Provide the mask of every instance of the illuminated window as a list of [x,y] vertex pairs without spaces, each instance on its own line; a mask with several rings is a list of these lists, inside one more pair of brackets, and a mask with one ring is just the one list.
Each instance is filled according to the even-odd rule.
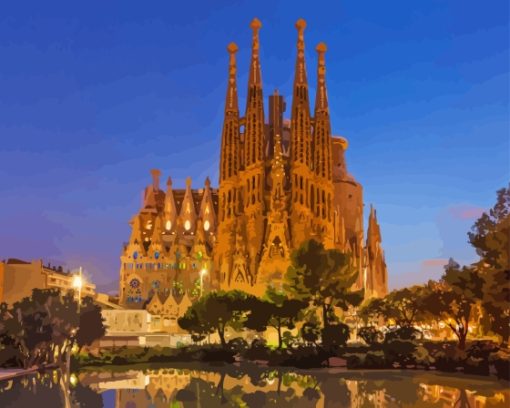
[[138,258],[138,252],[136,251],[134,252],[133,253],[133,258],[136,259]]
[[205,221],[203,226],[205,231],[208,231],[210,227],[210,222],[207,220]]
[[185,230],[188,231],[191,229],[191,222],[188,220],[186,220],[184,224]]
[[149,220],[146,225],[146,227],[149,231],[152,227],[152,221]]
[[205,214],[208,215],[210,213],[209,206],[206,206],[205,210]]
[[172,222],[169,220],[166,221],[166,225],[165,227],[168,232],[170,230],[172,226]]
[[154,254],[154,258],[157,259],[159,259],[160,254],[157,250]]

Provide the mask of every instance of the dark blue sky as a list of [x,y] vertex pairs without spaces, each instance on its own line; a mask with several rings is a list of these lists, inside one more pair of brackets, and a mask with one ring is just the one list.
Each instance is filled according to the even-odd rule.
[[142,188],[150,181],[149,169],[158,167],[180,187],[189,174],[198,187],[209,174],[216,185],[222,116],[227,74],[226,44],[234,40],[239,46],[239,88],[242,107],[244,102],[251,34],[248,24],[255,15],[262,20],[261,59],[266,97],[277,87],[287,98],[291,93],[295,52],[295,22],[300,16],[307,20],[306,40],[309,81],[314,95],[316,62],[315,45],[321,41],[328,43],[327,78],[334,133],[349,138],[348,168],[365,187],[365,202],[377,207],[392,287],[439,276],[444,260],[452,255],[462,262],[471,262],[475,255],[466,242],[466,232],[483,209],[493,206],[496,191],[509,181],[509,16],[508,1],[334,1],[326,2],[232,1],[176,2],[164,1],[8,2],[1,7],[0,22],[0,257],[41,258],[71,267],[83,264],[98,284],[117,279],[120,249],[129,234],[127,222],[139,207]]

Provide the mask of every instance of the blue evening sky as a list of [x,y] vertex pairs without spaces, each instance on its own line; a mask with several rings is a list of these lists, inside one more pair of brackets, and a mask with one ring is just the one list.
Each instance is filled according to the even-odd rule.
[[256,16],[262,21],[261,56],[265,96],[278,88],[290,104],[295,53],[295,21],[301,17],[307,19],[306,52],[311,92],[314,96],[316,62],[315,45],[322,40],[328,44],[327,78],[334,133],[347,137],[351,143],[347,156],[349,169],[364,186],[366,210],[372,202],[377,208],[389,270],[391,288],[438,277],[448,256],[467,263],[476,259],[465,235],[475,219],[495,202],[495,192],[509,181],[509,11],[507,0],[475,1],[263,1],[109,1],[63,2],[22,0],[3,3],[0,19],[0,258],[41,258],[73,268],[82,264],[98,285],[117,279],[121,246],[129,237],[128,219],[139,209],[142,189],[150,181],[149,170],[157,166],[180,187],[189,174],[198,188],[208,174],[217,185],[220,138],[228,62],[226,46],[231,40],[239,44],[239,92],[244,107],[251,36],[249,21]]

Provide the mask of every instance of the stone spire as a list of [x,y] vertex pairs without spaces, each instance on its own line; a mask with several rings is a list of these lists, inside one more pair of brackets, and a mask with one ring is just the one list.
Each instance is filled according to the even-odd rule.
[[305,20],[299,19],[296,23],[296,27],[298,32],[297,49],[297,54],[293,92],[291,119],[291,158],[293,162],[299,162],[311,167],[311,126],[308,87],[306,72],[305,56],[304,33],[306,26]]
[[252,48],[248,89],[247,101],[245,117],[244,158],[244,166],[247,168],[254,164],[263,162],[264,118],[263,97],[262,88],[261,71],[259,55],[259,31],[262,25],[260,21],[256,18],[251,21],[250,26],[253,32],[252,37]]
[[240,154],[240,149],[239,114],[236,75],[236,60],[235,55],[238,50],[236,43],[230,43],[227,48],[230,55],[229,66],[229,74],[225,106],[224,122],[223,127],[220,166],[220,183],[231,178],[236,176],[240,166],[239,158]]
[[382,297],[386,295],[388,291],[387,270],[384,253],[382,246],[382,239],[375,209],[371,206],[368,224],[366,251],[368,263],[367,267],[366,288],[369,296]]
[[174,197],[172,187],[172,181],[170,176],[167,181],[167,190],[165,195],[164,210],[164,230],[168,233],[173,230],[175,230],[176,225],[177,211]]
[[314,141],[314,171],[317,176],[327,180],[332,180],[332,151],[331,128],[326,86],[325,77],[325,53],[328,47],[323,43],[319,43],[316,48],[318,56],[317,88],[315,106]]
[[186,180],[186,188],[184,197],[181,205],[180,216],[185,233],[190,233],[195,230],[196,220],[196,213],[193,198],[191,187],[191,179],[189,176]]

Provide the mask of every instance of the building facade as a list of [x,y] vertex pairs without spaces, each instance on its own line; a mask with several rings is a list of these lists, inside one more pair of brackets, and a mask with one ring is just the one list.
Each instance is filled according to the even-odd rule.
[[[64,272],[61,268],[57,268],[43,265],[42,260],[34,260],[30,262],[17,259],[9,259],[0,263],[0,302],[11,304],[31,295],[33,289],[37,288],[42,289],[49,289],[54,288],[63,291],[77,291],[73,286],[73,274]],[[81,297],[89,296],[95,298],[96,296],[96,286],[89,282],[84,281],[81,291]]]
[[370,212],[368,231],[365,238],[363,218],[363,188],[347,170],[345,155],[348,145],[347,139],[332,134],[326,83],[325,44],[321,43],[316,48],[318,58],[315,103],[312,111],[306,70],[304,33],[306,25],[303,19],[297,22],[297,51],[290,119],[284,118],[286,107],[285,99],[275,91],[268,99],[267,121],[265,113],[259,48],[260,20],[254,19],[251,24],[252,46],[246,106],[242,114],[238,102],[236,43],[228,44],[229,64],[219,167],[219,187],[213,189],[208,178],[202,189],[191,189],[191,179],[187,180],[185,189],[175,190],[169,178],[165,192],[159,186],[160,171],[152,170],[153,183],[145,191],[141,210],[131,221],[131,236],[121,255],[120,288],[120,303],[131,308],[147,307],[156,293],[163,298],[154,302],[164,304],[167,296],[179,297],[186,291],[192,299],[199,292],[211,288],[238,289],[259,295],[263,293],[268,284],[279,285],[289,265],[291,252],[308,239],[316,239],[328,247],[352,253],[352,261],[359,273],[355,288],[365,288],[367,296],[384,296],[387,292],[387,273],[375,209]]

